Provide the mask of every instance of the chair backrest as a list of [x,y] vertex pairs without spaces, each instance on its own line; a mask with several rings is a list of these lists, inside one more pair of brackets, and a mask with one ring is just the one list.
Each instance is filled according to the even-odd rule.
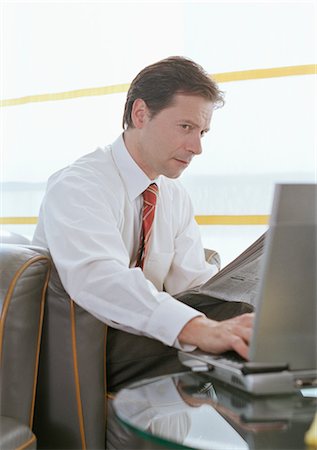
[[[45,309],[41,349],[34,429],[38,442],[38,447],[48,449],[105,449],[106,415],[106,325],[73,302],[65,291],[62,285],[56,269],[53,264],[47,293]],[[35,247],[30,247],[45,255],[46,250]]]

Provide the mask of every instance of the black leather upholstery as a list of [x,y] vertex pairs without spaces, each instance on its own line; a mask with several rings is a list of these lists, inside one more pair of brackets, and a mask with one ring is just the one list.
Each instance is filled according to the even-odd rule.
[[[106,414],[106,380],[105,367],[106,325],[98,320],[73,302],[63,288],[56,270],[53,265],[47,294],[40,361],[38,388],[35,416],[35,433],[37,437],[39,448],[62,449],[101,449],[105,448]],[[45,253],[45,249],[38,249],[41,253]]]
[[[0,414],[10,419],[16,419],[5,427],[5,445],[9,446],[9,439],[24,435],[29,439],[22,430],[27,427],[32,428],[35,402],[37,377],[45,297],[45,292],[48,281],[50,265],[50,259],[29,248],[25,248],[10,244],[1,244],[0,249],[0,306],[1,310],[0,331],[0,393],[1,397]],[[1,427],[0,446],[2,449],[4,444],[2,440],[4,432]],[[21,434],[18,429],[14,429],[14,423],[22,425]],[[2,416],[0,420],[2,425]]]
[[[33,422],[33,413],[35,405],[34,429],[38,448],[64,449],[105,448],[106,413],[105,356],[106,334],[107,327],[72,301],[64,290],[46,249],[29,245],[1,244],[0,249],[0,271],[1,275],[0,288],[1,310],[0,347],[2,355],[1,362],[1,415],[18,420],[1,431],[0,446],[9,444],[8,439],[23,435],[24,428],[14,430],[14,424],[24,424],[32,430]],[[39,350],[45,299],[45,310],[41,346]],[[48,289],[45,296],[45,288],[48,281],[49,269],[51,268]],[[35,403],[36,380],[37,378],[37,391]],[[40,354],[39,372],[37,366]],[[25,434],[25,439],[29,439],[29,435]]]

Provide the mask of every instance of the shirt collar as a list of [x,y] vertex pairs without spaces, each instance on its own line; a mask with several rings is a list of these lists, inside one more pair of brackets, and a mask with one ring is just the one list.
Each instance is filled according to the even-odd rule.
[[150,180],[147,176],[134,160],[131,156],[126,147],[123,138],[123,133],[112,143],[112,150],[113,158],[117,167],[121,177],[126,187],[127,191],[130,201],[134,201],[151,183],[155,182],[159,186],[160,179]]

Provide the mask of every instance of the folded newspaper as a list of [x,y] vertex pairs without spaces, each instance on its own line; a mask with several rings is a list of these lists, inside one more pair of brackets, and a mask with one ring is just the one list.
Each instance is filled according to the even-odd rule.
[[181,300],[182,296],[192,293],[197,293],[206,295],[223,300],[232,301],[242,301],[254,305],[260,277],[260,265],[263,252],[264,244],[266,233],[264,233],[251,245],[235,259],[221,270],[204,284],[200,286],[181,293],[175,297]]

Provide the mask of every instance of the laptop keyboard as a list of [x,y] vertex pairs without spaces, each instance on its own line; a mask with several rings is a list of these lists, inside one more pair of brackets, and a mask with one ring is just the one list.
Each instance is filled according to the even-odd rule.
[[216,357],[214,357],[218,362],[236,369],[239,369],[244,375],[251,374],[260,373],[277,372],[288,369],[288,366],[285,364],[258,363],[252,362],[247,361],[234,351],[228,351]]
[[237,353],[233,351],[228,351],[218,356],[213,356],[213,358],[220,362],[235,368],[240,369],[242,370],[244,365],[247,361],[243,358]]

